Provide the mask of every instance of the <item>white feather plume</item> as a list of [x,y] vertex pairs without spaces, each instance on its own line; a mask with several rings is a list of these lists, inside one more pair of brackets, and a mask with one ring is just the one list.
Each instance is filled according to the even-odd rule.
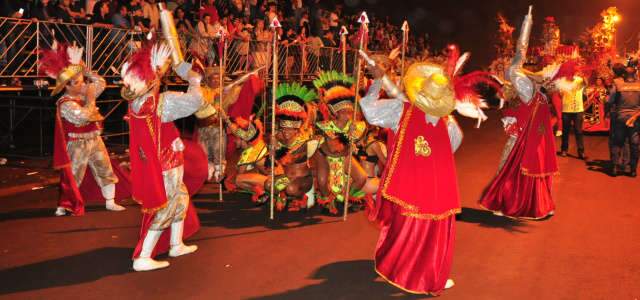
[[153,46],[151,53],[151,65],[153,70],[156,71],[164,65],[171,54],[171,48],[167,44],[163,43],[158,43]]
[[70,63],[74,65],[78,65],[81,64],[82,60],[83,52],[84,49],[81,47],[77,47],[76,45],[72,45],[67,48],[67,55],[68,53]]
[[458,73],[463,67],[470,57],[470,52],[466,52],[460,56],[457,61],[456,64],[453,75],[455,77]]

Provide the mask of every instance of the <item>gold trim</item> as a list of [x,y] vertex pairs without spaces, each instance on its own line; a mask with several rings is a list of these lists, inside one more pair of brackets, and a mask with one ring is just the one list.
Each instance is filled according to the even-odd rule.
[[406,115],[400,127],[397,145],[395,149],[389,167],[389,172],[387,175],[383,184],[382,195],[386,198],[391,202],[400,206],[405,209],[416,212],[419,210],[417,207],[407,203],[404,201],[396,197],[391,195],[387,192],[388,186],[394,173],[404,141],[407,126],[412,114],[414,106],[412,105],[406,110]]
[[[152,208],[147,208],[141,207],[141,211],[146,214],[149,214],[154,213],[162,209],[167,207],[168,203],[168,199],[165,203],[159,206]],[[132,199],[136,202],[141,204],[142,206],[142,201],[138,201],[137,199]]]
[[559,174],[559,171],[556,171],[544,173],[538,173],[534,174],[530,173],[529,172],[527,168],[521,167],[521,171],[522,175],[531,177],[540,178],[551,176],[554,176]]
[[420,291],[410,290],[401,286],[401,285],[391,280],[384,275],[377,269],[377,265],[374,259],[374,269],[377,274],[388,283],[408,293],[415,294],[427,295],[432,296],[438,296],[441,294],[432,292]]
[[442,220],[451,216],[454,215],[461,213],[461,208],[455,208],[447,211],[441,214],[426,214],[410,212],[405,212],[401,213],[402,216],[416,218],[418,219],[431,220],[437,221]]
[[495,215],[496,213],[500,214],[495,216],[500,216],[508,218],[514,220],[531,220],[536,221],[544,219],[554,215],[556,214],[551,214],[551,212],[547,213],[545,216],[541,217],[518,217],[510,216],[505,214],[501,211],[491,210],[479,203],[478,202],[478,206],[487,211],[494,213]]

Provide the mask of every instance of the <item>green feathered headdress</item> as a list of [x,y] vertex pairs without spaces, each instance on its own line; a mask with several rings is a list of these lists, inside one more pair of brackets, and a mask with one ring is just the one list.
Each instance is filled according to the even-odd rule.
[[298,83],[283,83],[278,86],[276,90],[276,101],[277,105],[276,110],[276,117],[279,119],[281,127],[299,128],[307,117],[307,109],[306,104],[313,101],[317,98],[317,94],[312,90]]
[[318,89],[328,90],[335,86],[342,86],[347,88],[351,88],[355,82],[354,78],[346,74],[335,71],[323,71],[318,77],[318,78],[313,81],[314,86]]

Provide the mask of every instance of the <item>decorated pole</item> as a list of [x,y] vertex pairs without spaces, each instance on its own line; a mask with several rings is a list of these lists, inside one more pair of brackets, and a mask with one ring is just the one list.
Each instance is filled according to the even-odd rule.
[[278,82],[278,50],[277,46],[278,36],[278,28],[282,27],[276,16],[271,22],[270,27],[273,31],[272,50],[272,67],[273,71],[272,88],[272,100],[271,123],[270,155],[270,162],[271,172],[270,176],[271,180],[270,191],[270,219],[274,220],[274,205],[275,199],[274,195],[275,177],[275,127],[276,93]]
[[[345,189],[343,220],[346,221],[347,219],[349,203],[349,199],[351,184],[352,160],[353,145],[352,138],[357,115],[361,74],[361,62],[362,62],[358,53],[356,53],[356,77],[353,114],[348,133],[348,137],[349,143],[347,155],[347,164],[346,191]],[[358,20],[360,24],[360,28],[358,32],[359,42],[359,52],[363,50],[365,46],[365,40],[368,34],[368,26],[369,20],[365,11],[362,13]]]
[[346,59],[347,55],[346,56],[347,47],[346,38],[349,32],[347,30],[345,26],[342,26],[340,32],[341,43],[342,55],[342,73],[345,74],[347,73]]
[[[220,179],[225,177],[222,175],[225,171],[223,164],[223,159],[225,152],[223,140],[224,138],[223,122],[222,121],[223,100],[224,82],[226,62],[225,60],[226,56],[226,36],[225,32],[221,26],[218,33],[219,37],[218,53],[219,59],[219,93],[218,97],[219,101],[219,108],[222,111],[218,114],[219,126],[219,160],[218,164],[219,172]],[[220,180],[219,185],[219,201],[223,203],[223,186],[224,182]]]
[[401,73],[400,81],[404,77],[405,67],[405,57],[407,45],[408,40],[409,26],[408,22],[405,20],[402,25],[401,29],[403,33],[402,45],[401,62],[401,70],[400,75]]

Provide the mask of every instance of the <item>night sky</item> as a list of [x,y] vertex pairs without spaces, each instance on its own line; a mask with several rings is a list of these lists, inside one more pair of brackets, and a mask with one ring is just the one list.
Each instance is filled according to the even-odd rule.
[[610,6],[616,6],[623,19],[619,25],[618,40],[618,50],[623,50],[625,46],[630,49],[636,49],[638,44],[638,34],[640,30],[640,18],[633,15],[640,10],[640,0],[482,0],[444,0],[440,1],[426,0],[344,0],[345,6],[365,8],[369,14],[389,15],[394,23],[399,24],[406,18],[415,32],[428,34],[432,47],[438,49],[451,42],[459,44],[462,50],[472,52],[471,66],[483,66],[489,64],[494,57],[494,46],[497,29],[496,13],[501,12],[516,29],[516,37],[523,18],[527,11],[528,4],[534,5],[534,28],[532,42],[537,41],[542,27],[543,19],[547,16],[554,16],[561,30],[561,40],[577,41],[581,32],[600,21],[600,12]]

